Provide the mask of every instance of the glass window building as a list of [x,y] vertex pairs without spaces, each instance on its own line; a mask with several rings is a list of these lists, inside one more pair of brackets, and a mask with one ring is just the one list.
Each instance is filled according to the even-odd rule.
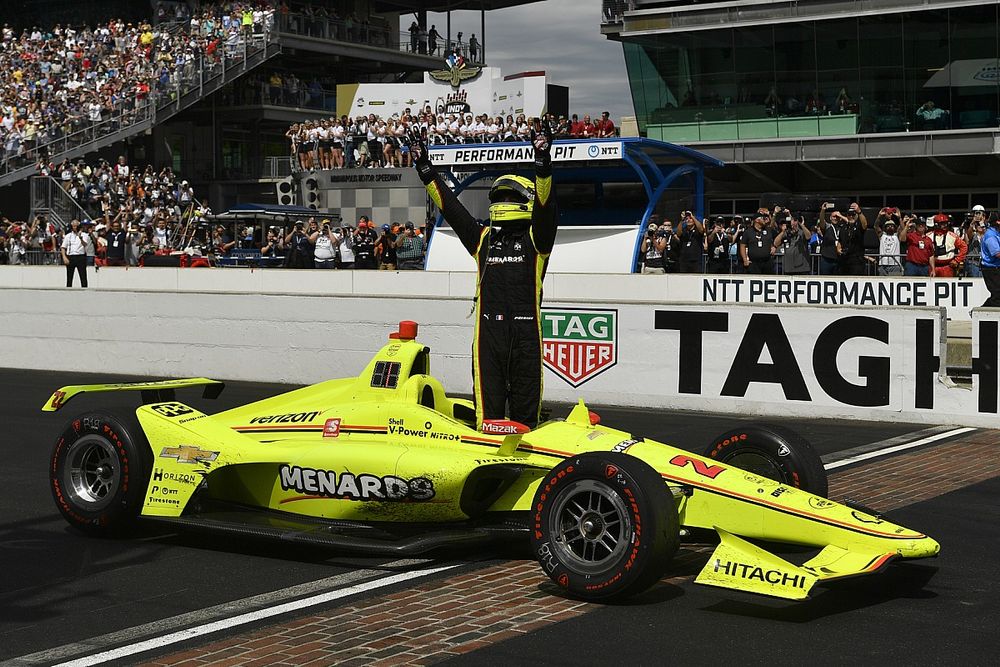
[[823,136],[908,131],[996,127],[1000,110],[1000,41],[1000,4],[973,6],[710,29],[637,37],[623,43],[638,124],[650,137],[685,141],[792,136]]
[[735,201],[752,199],[755,192],[826,193],[875,197],[887,191],[944,207],[950,201],[995,200],[1000,182],[995,175],[1000,151],[1000,1],[910,0],[816,0],[689,2],[662,0],[604,1],[602,33],[622,42],[638,127],[642,136],[690,145],[725,161],[729,167],[711,174],[710,192],[724,188]]

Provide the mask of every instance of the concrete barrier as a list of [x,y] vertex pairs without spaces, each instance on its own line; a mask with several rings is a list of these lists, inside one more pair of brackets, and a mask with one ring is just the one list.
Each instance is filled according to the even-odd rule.
[[[987,426],[996,424],[1000,311],[976,310],[971,321],[974,379],[972,389],[955,387],[945,378],[947,321],[942,308],[866,308],[684,303],[655,298],[662,285],[656,276],[602,276],[598,282],[556,273],[546,278],[546,306],[543,313],[547,399],[672,409]],[[34,285],[0,289],[5,315],[0,321],[0,345],[25,368],[161,376],[207,375],[226,379],[305,383],[357,374],[402,318],[421,323],[420,340],[431,347],[433,371],[455,393],[471,393],[472,274],[290,271],[101,270],[101,289],[73,290],[48,286],[60,269],[21,271]],[[123,289],[135,279],[162,289]],[[258,294],[238,291],[249,283],[259,286]]]

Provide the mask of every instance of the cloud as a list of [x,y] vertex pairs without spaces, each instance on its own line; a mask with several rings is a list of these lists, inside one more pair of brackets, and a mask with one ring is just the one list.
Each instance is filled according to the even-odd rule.
[[[601,3],[596,0],[548,0],[544,2],[486,13],[486,34],[483,40],[489,65],[501,68],[505,74],[536,70],[545,70],[549,83],[568,86],[570,90],[570,111],[581,115],[609,110],[615,119],[634,113],[621,44],[606,38],[600,33]],[[462,31],[464,40],[473,32],[482,40],[479,12],[452,12],[452,34]],[[446,15],[429,13],[428,22],[436,24],[441,34],[445,32]]]

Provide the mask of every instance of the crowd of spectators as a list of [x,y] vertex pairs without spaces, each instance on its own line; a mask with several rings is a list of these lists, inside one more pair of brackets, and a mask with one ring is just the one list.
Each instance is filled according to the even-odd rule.
[[[295,224],[290,230],[275,226],[268,230],[267,236],[258,248],[262,259],[275,256],[282,257],[281,265],[287,268],[409,270],[423,269],[426,250],[433,227],[427,224],[416,226],[412,221],[384,223],[380,227],[366,216],[361,216],[356,226],[313,217]],[[252,229],[245,229],[242,235],[249,247],[255,249]],[[217,233],[225,233],[220,229]]]
[[[170,94],[182,81],[194,79],[202,66],[215,67],[226,53],[237,55],[239,45],[255,35],[265,35],[273,21],[273,11],[262,3],[212,3],[191,15],[185,3],[177,3],[183,21],[154,25],[150,22],[129,23],[117,18],[97,26],[71,26],[33,27],[17,33],[8,23],[3,26],[0,44],[0,66],[8,74],[0,85],[0,145],[3,149],[4,168],[15,168],[47,159],[49,142],[65,139],[59,146],[66,148],[86,142],[99,135],[131,124],[153,98]],[[169,18],[162,4],[157,14]]]
[[870,219],[856,202],[839,206],[825,201],[819,211],[798,212],[777,205],[771,210],[764,208],[749,216],[714,216],[700,220],[690,211],[683,211],[675,222],[653,214],[640,245],[640,272],[645,273],[732,273],[802,275],[885,276],[899,275],[937,277],[980,276],[980,246],[992,215],[978,204],[960,220],[942,212],[925,218],[893,207],[882,208]]
[[[79,222],[81,230],[90,232],[96,244],[87,249],[91,264],[103,265],[105,259],[114,259],[116,263],[137,265],[144,255],[170,251],[186,245],[181,232],[211,212],[201,205],[188,181],[177,177],[169,166],[158,170],[151,165],[131,166],[123,155],[112,164],[103,158],[91,164],[82,160],[42,165],[41,173],[52,177],[75,204],[73,218]],[[4,218],[0,224],[0,263],[17,264],[58,264],[61,238],[67,231],[44,216],[36,216],[31,222],[17,222]],[[117,225],[128,237],[120,239],[108,258],[105,240]]]
[[167,264],[177,266],[265,266],[295,269],[351,269],[418,270],[423,268],[431,227],[410,222],[377,224],[364,215],[356,225],[311,217],[306,220],[261,228],[250,225],[232,226],[210,222],[206,217],[211,211],[193,206],[183,211],[167,206],[149,217],[149,205],[139,212],[127,207],[116,214],[108,211],[95,218],[74,218],[65,230],[41,214],[29,223],[0,218],[0,264],[62,264],[66,259],[61,253],[66,236],[72,236],[83,243],[86,266],[144,266],[154,263],[150,258],[183,257]]
[[[387,119],[374,114],[306,121],[292,125],[286,133],[289,140],[294,166],[303,171],[345,168],[410,167],[409,144],[412,133],[420,133],[430,145],[476,144],[508,142],[527,142],[536,119],[522,114],[491,117],[487,114],[434,113],[429,105],[414,114],[409,107]],[[545,118],[552,128],[555,139],[611,138],[618,134],[609,112],[603,112],[595,123],[588,113],[581,121],[576,113],[569,118],[547,114]]]

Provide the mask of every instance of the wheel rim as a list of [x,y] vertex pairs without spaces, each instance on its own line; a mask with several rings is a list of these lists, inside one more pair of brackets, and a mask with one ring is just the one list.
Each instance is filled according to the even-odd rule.
[[561,562],[574,571],[587,574],[600,572],[622,555],[630,545],[633,532],[632,517],[623,499],[613,489],[602,483],[592,480],[579,480],[568,485],[556,500],[555,508],[550,517],[550,533],[553,537],[553,545]]
[[112,502],[121,480],[121,471],[116,450],[112,444],[104,438],[96,435],[88,435],[78,441],[71,454],[67,471],[68,491],[74,501],[85,509],[93,511],[102,509]]
[[723,461],[726,464],[778,482],[787,483],[785,471],[780,467],[769,457],[761,453],[750,451],[743,451]]

